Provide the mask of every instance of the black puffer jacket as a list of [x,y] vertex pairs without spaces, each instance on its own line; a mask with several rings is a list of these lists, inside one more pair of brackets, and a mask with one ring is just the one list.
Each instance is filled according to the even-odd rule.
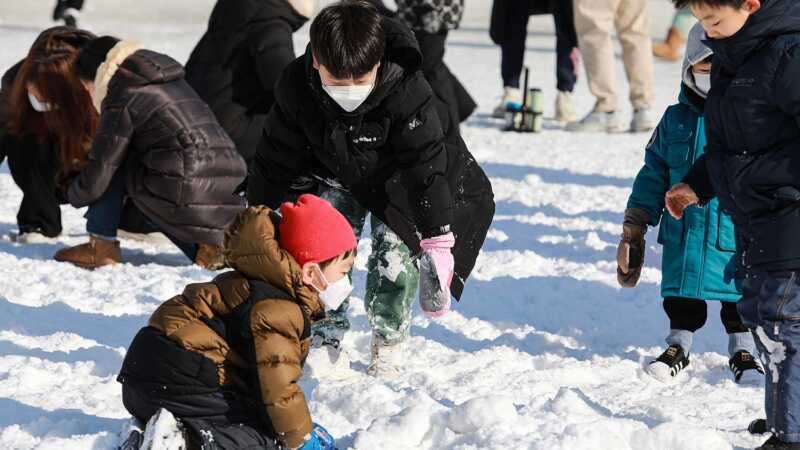
[[269,115],[265,129],[266,137],[250,168],[248,195],[251,205],[264,204],[274,208],[290,196],[290,187],[303,177],[326,180],[334,180],[350,190],[359,203],[390,226],[414,252],[419,251],[419,234],[436,234],[441,226],[450,225],[456,236],[456,274],[451,287],[455,298],[459,297],[483,242],[494,212],[493,197],[489,181],[467,149],[456,128],[444,135],[434,103],[431,90],[419,69],[421,56],[415,40],[409,29],[393,19],[385,19],[387,34],[387,52],[379,73],[379,81],[369,98],[354,113],[346,113],[322,90],[318,72],[313,67],[310,49],[287,68],[277,86],[277,101]]
[[185,242],[221,245],[225,228],[243,207],[243,198],[233,193],[246,175],[246,165],[208,107],[185,81],[182,65],[165,55],[142,49],[124,40],[112,49],[100,71],[110,66],[108,73],[99,73],[95,87],[96,97],[102,97],[106,87],[98,128],[89,157],[88,164],[71,185],[68,192],[69,202],[78,208],[93,203],[104,193],[119,169],[123,168],[128,194],[137,207],[162,230]]
[[800,134],[800,2],[793,0],[771,0],[763,3],[762,9],[751,17],[742,29],[731,38],[707,41],[715,52],[712,76],[712,89],[708,97],[705,110],[708,145],[704,159],[700,158],[685,179],[703,199],[719,195],[721,208],[732,215],[736,226],[740,268],[748,272],[761,270],[776,271],[800,269]]
[[212,12],[207,30],[192,53],[186,65],[186,80],[208,104],[245,159],[250,160],[254,154],[261,138],[265,117],[274,102],[274,86],[283,70],[296,57],[291,35],[308,20],[295,11],[286,0],[218,0]]

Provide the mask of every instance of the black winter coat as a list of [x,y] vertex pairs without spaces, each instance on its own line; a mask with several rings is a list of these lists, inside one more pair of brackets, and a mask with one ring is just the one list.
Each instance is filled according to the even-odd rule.
[[243,207],[243,198],[233,193],[246,175],[246,165],[208,107],[185,81],[183,67],[169,56],[146,50],[139,50],[127,56],[123,54],[113,62],[119,64],[118,70],[111,73],[88,163],[70,186],[68,196],[70,203],[76,207],[89,206],[105,192],[112,178],[125,174],[127,194],[138,208],[163,231],[185,242],[222,245],[224,230]]
[[419,251],[420,236],[439,234],[441,226],[450,225],[456,237],[456,274],[451,287],[454,297],[459,298],[465,281],[473,267],[494,213],[493,195],[489,181],[467,149],[456,128],[444,135],[430,87],[419,70],[421,57],[416,41],[408,28],[393,19],[386,18],[387,51],[379,72],[379,81],[367,100],[353,113],[346,113],[322,90],[318,72],[313,67],[310,49],[287,68],[277,86],[277,101],[267,120],[264,140],[250,168],[248,195],[251,205],[263,204],[274,208],[290,196],[290,188],[300,179],[334,180],[349,190],[360,204],[391,227],[415,253]]
[[738,264],[746,272],[796,270],[800,268],[800,133],[800,2],[793,0],[771,0],[764,3],[761,10],[752,16],[739,32],[726,39],[707,41],[715,52],[712,74],[712,88],[706,103],[705,113],[708,144],[705,155],[699,159],[685,179],[703,200],[717,195],[722,209],[733,216],[737,233]]
[[209,105],[222,126],[233,140],[238,150],[247,161],[254,155],[261,137],[265,118],[274,102],[274,86],[286,66],[296,58],[291,35],[308,20],[293,10],[286,0],[218,0],[212,12],[207,30],[193,51],[186,65],[186,80]]

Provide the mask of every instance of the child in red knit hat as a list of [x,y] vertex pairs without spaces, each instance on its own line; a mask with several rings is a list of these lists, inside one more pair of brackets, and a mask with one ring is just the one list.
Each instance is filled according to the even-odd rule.
[[118,379],[123,385],[123,404],[132,415],[153,429],[154,433],[133,432],[122,448],[150,448],[141,440],[154,439],[171,423],[175,433],[183,432],[189,448],[334,450],[333,438],[324,428],[313,422],[304,394],[298,383],[311,345],[311,325],[324,318],[326,310],[336,309],[352,290],[348,275],[353,265],[357,241],[349,223],[330,203],[313,195],[303,195],[294,203],[282,204],[279,215],[265,207],[251,207],[239,214],[226,232],[224,253],[228,264],[233,270],[220,275],[210,282],[190,285],[179,295],[161,305],[131,343]]

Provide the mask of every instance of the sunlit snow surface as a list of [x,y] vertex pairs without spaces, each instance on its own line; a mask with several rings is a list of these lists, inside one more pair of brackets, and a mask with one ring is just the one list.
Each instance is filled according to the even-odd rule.
[[[662,350],[668,323],[659,303],[660,253],[650,232],[646,265],[639,288],[622,291],[616,286],[614,254],[628,190],[641,163],[648,134],[567,134],[550,120],[540,135],[502,133],[489,115],[499,95],[499,52],[489,39],[486,26],[475,20],[451,35],[446,60],[482,106],[462,129],[464,138],[493,181],[497,202],[497,216],[461,303],[439,321],[416,316],[403,379],[387,382],[365,376],[370,334],[362,302],[355,301],[350,315],[354,330],[343,340],[356,374],[343,381],[309,377],[302,382],[315,420],[330,429],[342,449],[662,449],[666,450],[751,448],[761,441],[745,433],[749,421],[763,415],[762,388],[735,386],[727,369],[726,340],[715,303],[709,307],[709,324],[697,335],[691,365],[678,384],[663,385],[644,374],[640,367]],[[129,422],[115,377],[128,343],[158,304],[191,283],[209,280],[214,275],[191,265],[172,247],[123,241],[125,265],[89,272],[50,260],[56,249],[86,240],[82,211],[64,207],[65,234],[56,243],[22,246],[11,242],[20,195],[5,166],[0,170],[0,449],[112,449]],[[82,24],[99,32],[137,39],[184,62],[203,29],[212,4],[211,0],[90,0]],[[50,1],[0,3],[0,69],[4,70],[21,58],[40,29],[49,25]],[[553,39],[549,19],[539,17],[528,44],[527,62],[533,69],[532,84],[544,88],[546,115],[551,117],[555,91]],[[656,63],[656,110],[658,114],[676,97],[680,64]],[[581,113],[593,106],[582,71],[575,98]],[[623,117],[631,116],[621,62],[617,71]],[[363,250],[359,256],[355,296],[363,296],[366,262]],[[306,46],[308,32],[303,28],[295,40],[299,52]],[[473,0],[467,7],[488,9],[488,1]],[[653,2],[666,17],[670,12],[665,2]]]

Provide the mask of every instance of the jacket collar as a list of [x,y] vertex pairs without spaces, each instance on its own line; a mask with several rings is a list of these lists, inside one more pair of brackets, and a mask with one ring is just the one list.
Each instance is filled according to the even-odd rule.
[[138,41],[120,41],[109,51],[104,62],[98,68],[94,82],[94,88],[95,94],[93,98],[94,105],[97,111],[101,111],[101,105],[107,94],[109,85],[112,79],[117,72],[121,64],[130,56],[143,47]]

